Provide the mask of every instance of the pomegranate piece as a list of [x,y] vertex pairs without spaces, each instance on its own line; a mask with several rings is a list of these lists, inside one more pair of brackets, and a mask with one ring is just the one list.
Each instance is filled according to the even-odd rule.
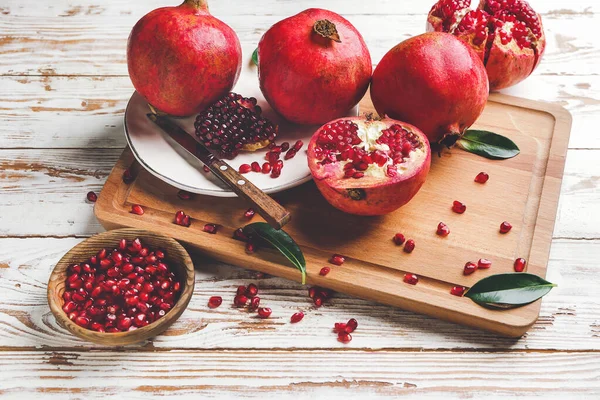
[[215,308],[219,307],[222,303],[222,297],[220,296],[213,296],[209,298],[208,303],[209,308]]
[[462,297],[465,292],[466,288],[462,286],[454,286],[449,293],[455,296]]
[[97,201],[97,194],[95,192],[91,191],[87,193],[86,197],[89,202],[94,203]]
[[[276,138],[278,127],[261,115],[262,111],[255,98],[247,98],[235,93],[229,93],[197,116],[195,124],[196,134],[202,141],[206,147],[216,150],[224,157],[233,158],[241,151],[255,151],[265,147]],[[240,169],[240,173],[250,172],[253,168],[248,164],[243,164],[244,172]]]
[[401,245],[405,243],[405,236],[401,233],[397,233],[393,238],[394,243],[397,245]]
[[245,291],[246,296],[251,297],[255,297],[258,293],[258,288],[255,284],[251,283],[252,284],[249,284]]
[[512,228],[512,226],[509,222],[505,221],[501,223],[500,228],[500,233],[505,234],[509,232]]
[[190,200],[193,198],[193,194],[184,190],[179,190],[177,194],[178,198],[182,200]]
[[410,285],[415,285],[417,284],[419,279],[418,278],[416,275],[412,274],[405,274],[403,279],[405,283],[412,284]]
[[484,172],[481,172],[476,176],[475,181],[475,182],[479,183],[484,184],[489,180],[489,176],[488,174]]
[[326,276],[331,270],[331,268],[329,267],[324,267],[320,270],[319,275],[324,276]]
[[444,237],[448,236],[450,234],[450,230],[448,226],[445,223],[441,222],[438,225],[436,233],[438,235]]
[[351,333],[355,331],[358,326],[358,323],[356,319],[352,318],[345,324],[345,326],[344,330],[348,333]]
[[488,269],[491,267],[492,263],[490,260],[483,258],[479,260],[477,265],[478,267],[478,269]]
[[463,272],[463,273],[465,276],[473,274],[478,268],[478,265],[472,262],[467,262],[464,267]]
[[244,216],[244,217],[248,219],[252,219],[254,217],[255,213],[255,212],[253,208],[249,208],[249,209],[245,211]]
[[390,50],[377,66],[373,74],[371,86],[371,97],[378,114],[401,120],[414,125],[424,132],[432,145],[439,144],[451,147],[477,119],[481,114],[486,104],[489,93],[488,77],[482,61],[471,47],[449,34],[437,32],[431,32],[407,39]]
[[302,312],[297,312],[292,315],[290,320],[292,324],[293,323],[296,323],[301,321],[304,317],[304,313]]
[[412,253],[415,247],[415,241],[411,239],[410,239],[408,240],[407,240],[404,246],[403,251],[406,253]]
[[141,205],[135,204],[133,204],[131,209],[131,213],[138,215],[142,215],[144,214],[144,210]]
[[345,262],[345,257],[339,254],[333,254],[329,261],[332,264],[340,266]]
[[378,120],[370,117],[355,117],[335,120],[324,125],[314,134],[308,146],[308,160],[311,173],[318,188],[327,201],[333,206],[345,212],[358,215],[381,215],[389,213],[409,202],[419,190],[425,181],[430,167],[431,153],[427,139],[423,133],[414,126],[398,121],[387,119]]
[[311,8],[281,21],[272,26],[263,36],[258,45],[259,81],[262,92],[272,108],[289,121],[300,124],[323,124],[330,120],[342,117],[362,99],[369,85],[372,69],[372,61],[367,47],[361,35],[350,22],[334,12],[315,8]]
[[251,171],[252,169],[251,165],[249,164],[241,164],[239,168],[239,173],[244,174],[245,174]]
[[258,311],[258,316],[263,319],[269,318],[270,314],[271,316],[272,310],[269,308],[259,308]]
[[228,25],[209,14],[207,0],[185,0],[181,5],[174,7],[166,7],[155,9],[140,19],[132,29],[127,46],[127,62],[129,74],[136,90],[156,109],[173,116],[189,116],[199,112],[208,113],[207,108],[233,88],[240,74],[242,63],[242,52],[239,40],[235,32]]
[[541,16],[533,10],[526,0],[481,0],[476,10],[470,10],[470,0],[440,0],[432,8],[428,17],[428,31],[447,32],[457,37],[473,49],[485,65],[489,78],[490,90],[497,90],[514,85],[528,77],[538,65],[545,50],[546,40],[542,24]]
[[210,224],[205,224],[204,228],[203,226],[203,231],[212,234],[216,234],[218,230],[217,226],[214,224],[212,224],[208,223]]
[[466,205],[462,203],[459,201],[455,201],[453,202],[452,211],[459,214],[463,214],[466,210]]
[[523,258],[517,258],[514,263],[514,268],[515,272],[523,272],[525,269],[527,263],[525,259]]
[[345,344],[349,343],[352,339],[352,337],[349,333],[345,331],[342,331],[338,333],[338,341]]

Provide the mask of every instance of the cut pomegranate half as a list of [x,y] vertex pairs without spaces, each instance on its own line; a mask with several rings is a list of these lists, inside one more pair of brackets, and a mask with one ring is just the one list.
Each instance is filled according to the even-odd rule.
[[224,157],[233,158],[241,151],[255,151],[265,147],[276,138],[278,127],[261,115],[262,111],[255,98],[247,98],[235,93],[230,93],[209,107],[197,116],[195,123],[196,134],[206,146],[217,151]]
[[381,215],[389,213],[409,202],[419,190],[425,181],[430,168],[431,154],[428,141],[424,134],[414,126],[391,119],[379,120],[369,116],[338,119],[322,126],[313,136],[308,148],[308,161],[311,172],[318,188],[329,203],[345,212],[358,215]]
[[541,18],[525,0],[481,0],[476,10],[470,10],[471,0],[440,0],[434,5],[429,14],[427,27],[428,31],[438,31],[451,33],[470,45],[477,53],[485,64],[490,83],[490,89],[495,90],[512,86],[528,77],[538,65],[545,49],[546,41]]

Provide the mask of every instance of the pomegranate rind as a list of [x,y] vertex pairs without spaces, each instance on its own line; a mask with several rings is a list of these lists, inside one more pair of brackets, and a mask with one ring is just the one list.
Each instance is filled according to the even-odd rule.
[[[391,213],[409,202],[418,192],[425,182],[430,169],[431,159],[431,152],[428,140],[424,133],[414,126],[400,121],[389,119],[384,119],[376,122],[383,122],[389,127],[397,124],[417,135],[422,145],[421,149],[424,153],[420,163],[409,170],[392,177],[386,176],[372,176],[366,175],[359,179],[345,179],[332,172],[333,167],[339,171],[339,163],[321,165],[319,157],[315,153],[319,134],[326,124],[317,130],[311,139],[307,151],[309,168],[316,186],[324,197],[333,207],[350,214],[366,216],[375,216]],[[327,124],[350,120],[369,124],[368,120],[363,117],[349,117],[332,121]]]

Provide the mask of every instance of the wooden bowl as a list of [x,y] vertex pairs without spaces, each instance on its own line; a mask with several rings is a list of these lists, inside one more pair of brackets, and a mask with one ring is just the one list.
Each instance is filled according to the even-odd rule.
[[[119,229],[105,232],[87,239],[74,247],[62,257],[53,270],[49,279],[47,295],[50,308],[58,323],[76,336],[94,343],[119,346],[140,342],[160,334],[176,321],[186,308],[192,296],[195,280],[193,263],[188,253],[178,242],[171,238],[145,230],[133,229]],[[122,237],[128,240],[139,238],[145,246],[152,248],[159,248],[165,251],[165,259],[175,274],[182,286],[182,291],[176,304],[165,316],[144,327],[132,331],[115,333],[101,333],[81,327],[70,320],[62,308],[64,303],[63,296],[68,266],[80,263],[95,255],[102,247],[115,248]]]

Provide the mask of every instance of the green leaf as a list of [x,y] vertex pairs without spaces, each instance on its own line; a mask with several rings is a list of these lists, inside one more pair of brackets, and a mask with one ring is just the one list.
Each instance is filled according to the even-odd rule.
[[305,284],[306,276],[306,262],[303,254],[300,248],[294,240],[283,230],[277,230],[266,223],[262,222],[257,222],[245,226],[243,230],[250,237],[259,238],[268,243],[281,252],[302,274],[302,284]]
[[508,159],[514,157],[520,153],[518,146],[513,141],[506,137],[492,132],[480,130],[467,130],[463,137],[457,141],[459,147],[467,151],[489,159],[499,160],[500,159]]
[[254,64],[258,66],[258,48],[256,48],[252,55],[252,60]]
[[465,296],[482,306],[491,308],[508,309],[524,306],[533,302],[539,299],[548,293],[555,285],[535,275],[524,273],[507,273],[489,276],[479,281],[472,287],[468,291]]

